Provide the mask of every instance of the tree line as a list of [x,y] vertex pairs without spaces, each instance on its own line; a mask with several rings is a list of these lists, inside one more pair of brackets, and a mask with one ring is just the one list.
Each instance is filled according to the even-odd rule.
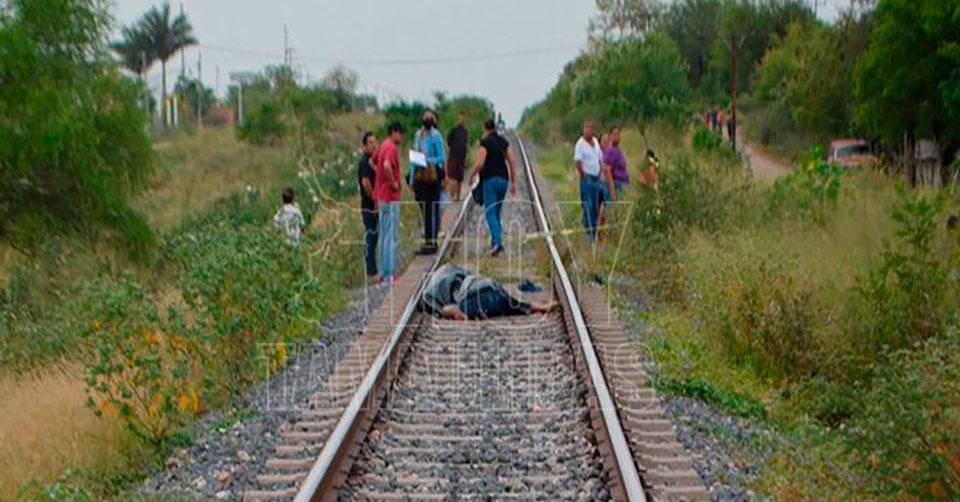
[[656,117],[679,121],[704,106],[729,104],[732,88],[732,57],[736,51],[738,91],[751,95],[763,105],[783,107],[790,123],[808,130],[818,137],[857,135],[873,140],[887,152],[901,154],[914,151],[916,140],[925,138],[937,141],[945,167],[954,160],[960,141],[960,3],[937,0],[854,0],[832,24],[819,19],[808,2],[801,0],[680,0],[668,3],[655,0],[597,0],[598,15],[589,23],[590,48],[566,67],[559,81],[543,101],[526,111],[524,123],[568,136],[576,133],[576,125],[585,114],[612,121],[641,124]]

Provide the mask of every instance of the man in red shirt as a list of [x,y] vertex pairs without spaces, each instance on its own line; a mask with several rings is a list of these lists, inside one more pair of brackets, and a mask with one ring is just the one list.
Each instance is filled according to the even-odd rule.
[[395,280],[394,275],[397,267],[396,258],[396,251],[398,246],[399,208],[399,203],[402,193],[401,181],[402,177],[398,147],[403,138],[404,131],[402,125],[396,121],[388,126],[388,137],[382,143],[373,156],[373,161],[376,171],[374,194],[379,210],[379,253],[381,274],[384,282],[389,284]]

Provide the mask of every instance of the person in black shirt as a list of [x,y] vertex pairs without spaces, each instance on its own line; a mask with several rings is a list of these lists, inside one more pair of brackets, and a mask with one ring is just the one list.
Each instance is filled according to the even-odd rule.
[[446,174],[446,188],[452,200],[457,201],[460,199],[461,186],[464,175],[469,138],[468,132],[465,126],[465,117],[463,112],[459,112],[457,119],[457,126],[449,131],[447,138],[447,143],[450,152]]
[[376,256],[376,251],[378,240],[378,210],[376,201],[373,195],[376,177],[376,173],[371,163],[371,158],[378,146],[375,135],[367,131],[362,137],[362,147],[363,153],[358,165],[358,179],[361,204],[361,213],[365,231],[365,265],[368,284],[373,284],[379,281]]
[[478,150],[476,162],[470,177],[471,183],[479,175],[482,188],[484,210],[491,236],[491,256],[496,256],[503,252],[501,214],[503,202],[509,189],[510,196],[516,196],[515,158],[508,141],[496,131],[497,124],[491,119],[485,122],[485,134]]

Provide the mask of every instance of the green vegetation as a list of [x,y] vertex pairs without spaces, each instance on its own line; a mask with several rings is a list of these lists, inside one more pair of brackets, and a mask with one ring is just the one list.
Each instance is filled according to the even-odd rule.
[[[643,314],[647,329],[644,344],[660,364],[656,383],[663,391],[700,398],[731,413],[768,423],[789,439],[789,444],[772,443],[773,457],[755,488],[774,498],[790,493],[801,499],[883,498],[899,493],[936,498],[956,497],[953,466],[960,442],[955,425],[957,377],[952,349],[960,342],[956,307],[960,293],[960,235],[946,231],[946,217],[960,209],[960,197],[952,193],[907,192],[885,176],[871,173],[848,174],[819,161],[819,153],[772,186],[754,182],[738,160],[722,149],[694,152],[671,126],[653,125],[644,136],[631,129],[624,138],[628,158],[639,159],[649,142],[661,153],[659,190],[635,187],[625,196],[632,205],[630,221],[616,211],[611,228],[606,243],[593,254],[585,240],[575,232],[565,240],[586,263],[580,280],[610,273],[636,278],[636,289],[614,288],[625,296],[639,295],[651,302],[652,310]],[[565,145],[541,154],[538,164],[554,184],[558,202],[576,200],[575,177]],[[579,204],[560,202],[566,229],[579,229]],[[616,246],[621,230],[626,232],[622,246]]]
[[[947,218],[960,210],[960,197],[954,189],[933,192],[903,188],[883,173],[846,171],[824,161],[824,150],[810,147],[838,135],[866,135],[893,151],[907,137],[935,137],[948,157],[958,130],[943,120],[951,111],[955,73],[956,8],[942,3],[880,0],[874,10],[846,13],[833,25],[821,24],[802,3],[687,0],[650,13],[651,2],[597,4],[625,15],[601,17],[597,47],[571,63],[545,101],[526,111],[522,128],[546,146],[538,161],[553,186],[566,229],[564,242],[584,265],[574,272],[582,282],[613,276],[618,294],[643,297],[652,308],[639,314],[645,333],[643,344],[659,363],[655,383],[665,392],[696,397],[730,413],[765,423],[780,435],[765,447],[772,452],[754,489],[771,498],[832,500],[913,498],[954,499],[960,496],[960,431],[957,427],[958,379],[955,354],[960,337],[960,234],[947,228]],[[624,194],[629,210],[614,207],[606,242],[595,249],[580,235],[575,173],[568,152],[584,116],[606,123],[639,123],[624,134],[623,146],[635,170],[649,147],[661,158],[658,188],[635,186]],[[756,182],[736,154],[724,147],[721,136],[700,127],[678,129],[675,110],[690,112],[706,103],[722,103],[729,81],[730,39],[740,37],[741,89],[753,94],[745,100],[747,132],[777,153],[797,160],[794,171],[770,184]],[[654,108],[649,115],[625,113],[615,105],[623,89],[652,87],[647,76],[637,72],[621,83],[616,75],[590,73],[626,44],[639,47],[665,36],[671,39],[657,53],[677,51],[686,62],[688,92],[679,94],[676,108]],[[921,71],[912,71],[907,47],[925,47]],[[614,82],[589,95],[590,79],[604,77]],[[652,53],[634,58],[644,67]]]
[[108,61],[101,43],[109,28],[100,12],[86,2],[44,1],[14,1],[0,12],[0,68],[4,83],[0,88],[0,182],[0,242],[33,254],[43,237],[52,233],[78,233],[90,235],[109,229],[107,235],[119,236],[132,252],[143,253],[153,244],[153,234],[141,216],[131,209],[128,201],[144,187],[153,169],[149,139],[145,131],[147,117],[137,105],[138,88],[133,81],[122,76]]
[[[479,142],[483,134],[482,125],[486,120],[494,117],[494,105],[484,98],[466,95],[449,98],[443,93],[435,93],[436,103],[432,108],[439,114],[439,129],[444,135],[456,125],[457,116],[460,111],[464,114],[470,136],[471,142]],[[389,105],[384,111],[386,118],[385,123],[378,134],[385,137],[387,124],[396,120],[401,123],[409,135],[421,128],[421,115],[429,107],[425,104],[418,102],[400,102]]]
[[621,123],[644,123],[655,117],[664,117],[676,123],[682,122],[686,114],[683,104],[687,102],[688,88],[682,70],[683,64],[675,43],[669,37],[652,36],[641,40],[624,40],[605,44],[594,54],[585,54],[567,65],[559,81],[544,101],[526,110],[521,121],[521,129],[532,138],[540,142],[576,138],[585,118],[592,118]]

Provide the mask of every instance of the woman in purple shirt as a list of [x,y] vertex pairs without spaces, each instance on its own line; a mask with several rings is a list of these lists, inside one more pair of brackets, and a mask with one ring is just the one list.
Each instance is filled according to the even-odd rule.
[[624,153],[620,147],[621,133],[620,127],[616,126],[610,129],[610,137],[611,145],[604,152],[603,164],[610,167],[615,188],[618,195],[625,187],[629,185],[629,172],[627,166],[627,160]]

